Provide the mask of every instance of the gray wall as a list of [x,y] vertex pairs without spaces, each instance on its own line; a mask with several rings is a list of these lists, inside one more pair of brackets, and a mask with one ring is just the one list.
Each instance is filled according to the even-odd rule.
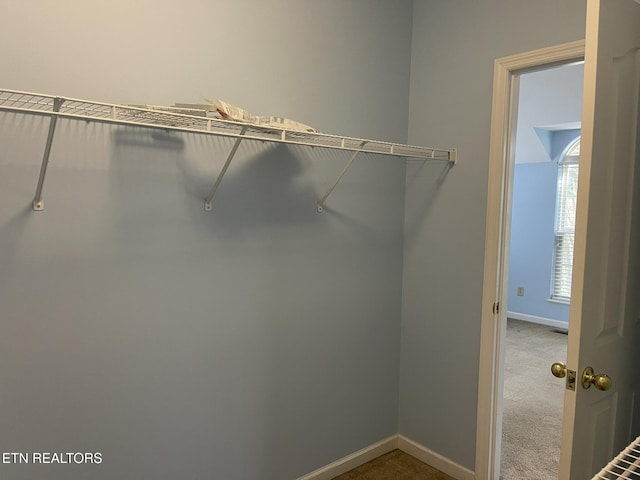
[[[229,150],[231,140],[63,120],[58,125],[44,195],[46,211],[30,211],[48,123],[43,117],[0,113],[0,423],[2,452],[102,452],[102,465],[0,465],[2,479],[205,479],[283,479],[296,477],[398,432],[398,387],[405,175],[404,164],[395,159],[367,156],[357,161],[327,202],[328,211],[318,215],[314,205],[348,158],[348,153],[243,143],[215,199],[214,212],[203,212],[203,201]],[[215,95],[258,113],[288,116],[329,132],[400,141],[406,140],[412,3],[408,1],[184,1],[177,3],[118,0],[99,5],[78,0],[61,2],[11,0],[3,6],[2,52],[3,87],[115,102],[171,103]]]
[[459,163],[442,179],[442,171],[412,165],[407,171],[406,231],[401,355],[400,432],[436,452],[470,469],[474,468],[475,452],[477,385],[480,327],[493,63],[496,58],[584,38],[586,3],[582,0],[563,1],[547,0],[533,2],[506,0],[415,0],[414,10],[409,129],[409,142],[459,147]]

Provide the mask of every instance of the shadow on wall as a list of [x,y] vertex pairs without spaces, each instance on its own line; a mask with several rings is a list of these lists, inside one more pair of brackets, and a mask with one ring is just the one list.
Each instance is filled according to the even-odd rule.
[[433,206],[442,185],[453,166],[449,163],[444,164],[421,161],[410,161],[407,166],[406,197],[405,228],[405,248],[411,246],[416,236],[416,229],[425,224],[425,220]]
[[0,249],[3,253],[0,257],[0,271],[8,275],[12,274],[18,257],[17,253],[21,245],[30,221],[32,221],[33,212],[31,206],[27,205],[5,222],[0,225]]
[[[311,161],[305,147],[247,140],[241,144],[214,196],[212,211],[204,211],[204,203],[221,171],[236,139],[149,129],[126,128],[114,130],[111,166],[111,197],[122,201],[123,222],[130,223],[158,221],[172,210],[177,217],[184,216],[216,234],[237,241],[242,235],[261,230],[279,228],[301,228],[333,222],[342,226],[349,235],[372,242],[377,238],[376,226],[363,219],[361,210],[371,210],[368,203],[386,195],[387,180],[370,178],[372,183],[364,185],[358,168],[370,169],[372,161],[385,171],[396,162],[395,158],[359,158],[333,195],[323,214],[317,213],[317,202],[345,164],[349,152],[315,149]],[[350,208],[335,211],[330,204],[346,205],[338,197],[347,195]],[[176,181],[176,168],[183,181]],[[348,186],[351,181],[355,189]]]
[[[240,231],[293,224],[299,225],[316,221],[315,206],[317,194],[304,178],[302,162],[287,145],[278,144],[272,145],[249,141],[242,143],[221,182],[213,200],[213,212],[204,212],[204,200],[210,192],[235,141],[231,138],[209,138],[201,135],[177,134],[160,130],[134,129],[117,129],[113,135],[113,187],[123,202],[139,203],[149,198],[158,187],[163,189],[162,195],[156,194],[160,202],[172,202],[174,207],[165,204],[162,208],[176,208],[175,204],[184,204],[184,188],[189,199],[188,210],[205,222],[215,227],[216,231],[237,235]],[[176,191],[174,174],[176,166],[184,179],[180,191]],[[131,182],[135,182],[139,187],[131,190]],[[123,195],[133,195],[137,198],[124,199]],[[193,209],[193,202],[199,202],[197,209]]]
[[[294,225],[298,228],[317,221],[318,216],[315,211],[316,194],[305,175],[302,161],[284,144],[266,148],[261,145],[246,145],[250,153],[241,161],[231,167],[223,179],[213,200],[212,225],[232,233],[253,229],[266,227],[270,229]],[[204,191],[206,197],[219,174],[215,173]],[[185,171],[189,165],[184,165]]]
[[117,128],[113,133],[113,140],[114,144],[120,147],[129,146],[133,148],[146,148],[177,152],[182,152],[185,148],[185,142],[179,135],[163,130],[144,130],[128,128]]
[[[204,210],[204,202],[235,140],[183,133],[169,138],[142,129],[120,137],[114,133],[108,197],[117,203],[107,214],[115,216],[106,234],[116,236],[119,284],[131,307],[121,327],[129,356],[144,348],[143,358],[152,360],[152,369],[135,356],[133,364],[139,372],[155,372],[162,363],[166,376],[161,387],[142,375],[136,387],[143,399],[156,389],[166,395],[178,384],[181,390],[167,403],[167,411],[189,405],[189,414],[168,414],[158,407],[146,417],[160,433],[181,420],[191,427],[172,434],[182,453],[197,456],[189,468],[222,467],[241,450],[249,459],[234,468],[260,468],[260,477],[250,470],[236,472],[235,478],[294,478],[362,446],[362,436],[373,441],[394,432],[397,391],[394,387],[398,364],[404,170],[384,158],[373,161],[394,173],[393,182],[377,173],[363,179],[357,168],[369,169],[371,162],[357,165],[332,198],[341,211],[316,212],[317,193],[314,180],[325,190],[344,164],[347,153],[317,149],[311,162],[300,148],[249,141],[241,145],[215,196],[211,213]],[[133,408],[134,400],[129,393],[118,398],[123,410]],[[204,460],[203,446],[219,443],[208,462]],[[332,446],[323,458],[316,455],[328,443]],[[352,434],[341,433],[347,423]],[[152,342],[142,332],[152,332]],[[137,426],[146,424],[132,416]],[[369,421],[382,416],[383,422]]]
[[[3,320],[2,359],[13,370],[0,422],[13,432],[9,448],[33,451],[44,444],[68,448],[82,444],[104,454],[103,470],[77,470],[72,478],[117,478],[123,471],[150,478],[206,478],[214,470],[219,478],[294,478],[396,431],[399,320],[401,288],[404,169],[385,159],[357,162],[331,198],[338,211],[316,212],[316,202],[345,163],[346,153],[317,149],[310,159],[303,148],[244,142],[215,196],[213,212],[204,211],[204,201],[228,154],[234,140],[132,127],[126,131],[101,123],[59,121],[45,191],[46,211],[35,213],[30,209],[48,125],[39,121],[0,127],[2,141],[0,187],[3,207],[0,211],[0,316]],[[29,471],[17,464],[14,477]]]

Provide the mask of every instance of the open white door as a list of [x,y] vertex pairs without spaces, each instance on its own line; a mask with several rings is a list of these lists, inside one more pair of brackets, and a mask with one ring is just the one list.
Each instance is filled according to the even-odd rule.
[[[576,374],[575,391],[567,390],[565,395],[560,470],[560,479],[589,479],[639,433],[640,397],[640,244],[640,149],[638,144],[640,72],[640,4],[633,0],[588,0],[585,52],[585,70],[581,150],[574,258],[574,266],[567,360],[567,372]],[[609,375],[612,385],[607,391],[599,390],[590,384],[598,383],[597,373]],[[582,375],[587,367],[593,367],[596,376]],[[607,379],[600,377],[600,388],[607,388]]]

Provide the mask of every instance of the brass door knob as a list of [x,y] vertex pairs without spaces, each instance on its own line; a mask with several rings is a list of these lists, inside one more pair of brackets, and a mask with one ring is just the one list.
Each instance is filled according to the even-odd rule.
[[563,378],[566,376],[567,372],[567,368],[565,364],[561,362],[556,362],[552,364],[551,368],[551,372],[555,377],[559,378]]
[[589,366],[584,369],[582,376],[582,387],[585,389],[589,389],[591,385],[594,385],[597,390],[606,391],[610,389],[612,385],[612,381],[610,377],[604,374],[594,374],[593,368]]

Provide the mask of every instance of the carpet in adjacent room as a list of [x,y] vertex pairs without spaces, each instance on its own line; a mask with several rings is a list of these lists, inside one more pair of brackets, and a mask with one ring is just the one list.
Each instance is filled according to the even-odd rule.
[[504,371],[503,422],[501,480],[554,480],[558,478],[558,473],[565,381],[551,375],[550,366],[554,361],[566,362],[566,352],[567,336],[557,332],[551,327],[518,320],[508,319]]

